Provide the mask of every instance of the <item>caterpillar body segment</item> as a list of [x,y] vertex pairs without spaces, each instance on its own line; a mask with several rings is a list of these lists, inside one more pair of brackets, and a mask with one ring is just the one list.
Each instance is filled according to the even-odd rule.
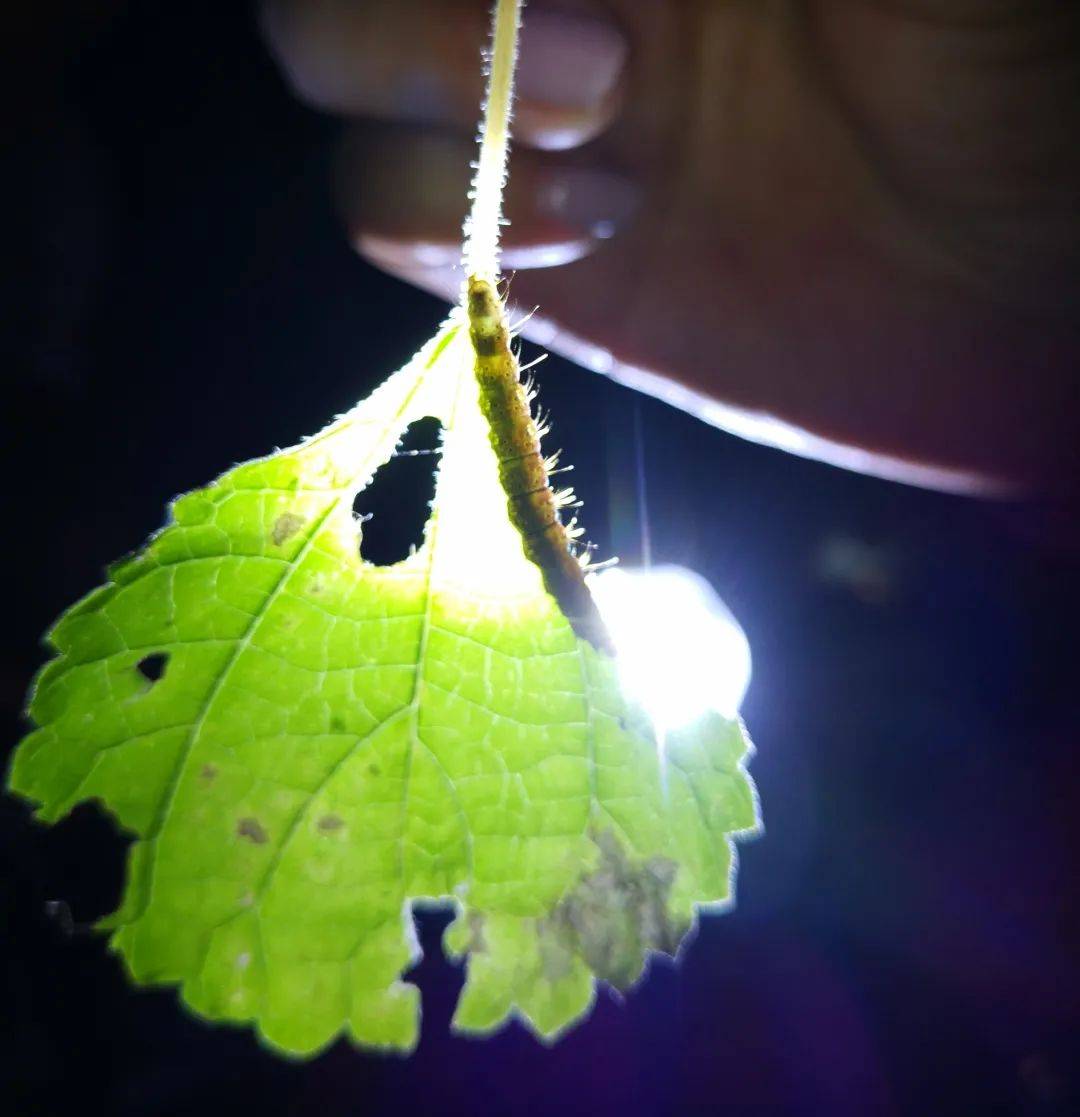
[[497,457],[500,481],[506,497],[509,517],[521,536],[525,555],[540,568],[546,588],[555,598],[577,633],[598,648],[611,652],[611,641],[584,580],[585,568],[575,552],[573,542],[581,530],[562,524],[559,509],[575,503],[572,490],[555,491],[549,482],[558,454],[546,459],[541,448],[542,429],[530,410],[534,389],[522,380],[518,359],[512,349],[503,303],[490,281],[473,276],[468,281],[467,306],[470,334],[476,357],[475,370],[479,388],[481,409],[488,423],[490,443]]

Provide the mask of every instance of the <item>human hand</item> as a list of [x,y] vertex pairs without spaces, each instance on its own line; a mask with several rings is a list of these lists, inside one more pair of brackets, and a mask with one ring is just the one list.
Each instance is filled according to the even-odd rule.
[[[1080,9],[1068,0],[756,0],[562,0],[525,11],[504,257],[515,305],[540,308],[528,331],[540,343],[741,434],[854,468],[937,487],[974,491],[1050,491],[1068,482],[1076,462],[1080,365]],[[338,191],[350,236],[366,259],[453,301],[460,290],[459,244],[481,83],[478,59],[489,16],[483,0],[264,0],[262,23],[269,42],[298,95],[317,107],[355,119],[339,159]]]

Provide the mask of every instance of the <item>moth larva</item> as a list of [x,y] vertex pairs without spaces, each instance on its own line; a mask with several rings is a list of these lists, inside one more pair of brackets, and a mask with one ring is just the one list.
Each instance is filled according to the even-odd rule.
[[611,641],[584,580],[585,568],[574,550],[574,540],[580,532],[562,523],[559,511],[574,499],[571,491],[556,492],[548,480],[555,463],[544,458],[541,447],[541,430],[531,412],[529,389],[521,381],[519,363],[511,347],[504,306],[490,281],[473,276],[468,281],[467,303],[470,334],[476,356],[475,370],[479,387],[481,409],[488,423],[490,441],[497,458],[500,481],[506,497],[509,517],[521,536],[526,556],[540,568],[546,588],[559,604],[576,632],[599,648],[610,651]]

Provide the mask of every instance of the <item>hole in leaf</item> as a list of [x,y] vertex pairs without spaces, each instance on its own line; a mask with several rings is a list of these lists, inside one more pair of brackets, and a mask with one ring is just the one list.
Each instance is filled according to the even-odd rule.
[[367,562],[382,566],[402,561],[421,546],[435,488],[435,480],[441,445],[441,423],[435,418],[428,417],[413,422],[407,429],[393,457],[378,470],[369,485],[356,496],[352,509],[360,522],[360,554]]
[[153,653],[140,660],[136,666],[137,671],[151,684],[156,683],[164,676],[169,657],[167,653]]
[[47,898],[41,907],[33,902],[13,905],[11,913],[11,926],[26,927],[27,936],[40,931],[41,920],[47,919],[57,934],[93,934],[99,917],[117,909],[124,888],[126,856],[132,841],[118,832],[112,819],[98,799],[78,804],[62,824],[42,831],[39,855],[43,864],[49,867]]

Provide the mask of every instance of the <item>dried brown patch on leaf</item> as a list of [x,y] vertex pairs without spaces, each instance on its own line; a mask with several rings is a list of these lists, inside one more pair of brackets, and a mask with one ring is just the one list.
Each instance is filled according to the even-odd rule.
[[304,522],[304,518],[296,513],[289,511],[280,514],[275,521],[271,533],[271,541],[276,546],[280,546],[299,531]]
[[574,954],[581,957],[597,976],[621,991],[629,988],[640,977],[650,950],[674,956],[688,928],[688,923],[672,919],[668,901],[679,868],[675,861],[657,856],[640,863],[631,860],[613,834],[603,831],[593,837],[600,854],[598,866],[586,876],[560,902],[549,917],[538,923],[541,957],[547,979],[554,981],[568,974]]

